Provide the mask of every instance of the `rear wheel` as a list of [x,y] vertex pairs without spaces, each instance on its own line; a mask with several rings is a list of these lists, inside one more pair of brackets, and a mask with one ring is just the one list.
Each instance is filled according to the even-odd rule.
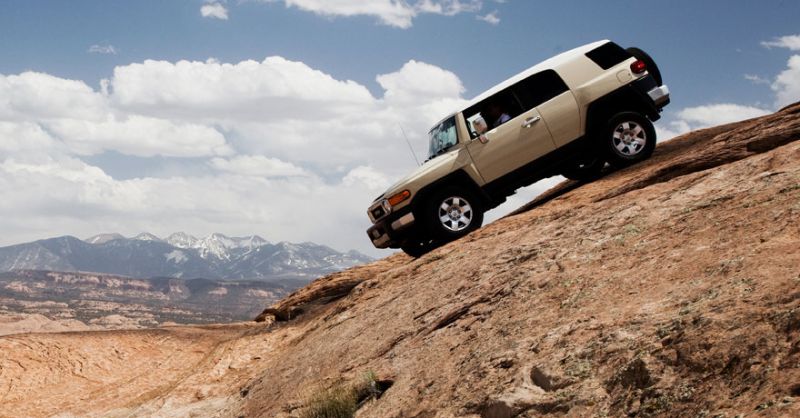
[[603,134],[604,147],[609,161],[613,166],[626,166],[647,159],[652,153],[656,144],[656,134],[652,122],[645,116],[636,112],[621,112],[612,117],[609,121]]
[[466,235],[470,232],[480,227],[483,221],[483,211],[480,203],[476,196],[468,189],[455,186],[451,186],[436,191],[429,198],[425,206],[423,215],[426,223],[434,238],[446,242],[458,239]]

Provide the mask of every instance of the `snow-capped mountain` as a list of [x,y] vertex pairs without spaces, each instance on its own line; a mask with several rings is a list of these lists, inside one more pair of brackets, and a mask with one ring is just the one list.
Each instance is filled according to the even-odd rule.
[[132,238],[131,239],[142,241],[156,241],[160,242],[164,240],[150,233],[144,232],[139,234]]
[[167,243],[179,248],[196,250],[201,257],[205,259],[215,258],[221,260],[229,260],[239,254],[267,244],[269,244],[269,242],[257,235],[242,237],[228,237],[219,233],[214,233],[206,237],[199,239],[191,235],[181,232],[170,235],[166,240]]
[[49,239],[0,248],[0,271],[26,270],[85,271],[141,277],[164,277],[226,279],[249,279],[268,280],[293,279],[308,280],[358,264],[371,261],[369,257],[354,251],[342,253],[325,246],[313,243],[296,244],[284,242],[272,244],[258,236],[230,237],[216,233],[200,239],[185,233],[179,232],[162,239],[152,234],[144,233],[131,238],[126,238],[118,234],[102,234],[83,240],[68,236]]
[[104,234],[100,234],[83,240],[91,244],[101,244],[117,239],[126,239],[123,235],[116,233],[108,233]]
[[177,232],[168,236],[165,240],[168,243],[178,248],[193,248],[198,239],[190,235],[183,232]]

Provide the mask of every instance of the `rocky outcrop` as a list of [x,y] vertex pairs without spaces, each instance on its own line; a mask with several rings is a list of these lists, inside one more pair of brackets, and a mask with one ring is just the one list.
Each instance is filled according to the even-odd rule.
[[374,278],[377,274],[384,271],[392,265],[387,259],[363,266],[355,267],[341,273],[336,273],[317,280],[311,285],[300,289],[265,310],[255,318],[255,322],[265,322],[271,318],[277,321],[287,321],[295,318],[305,311],[315,306],[323,306],[347,295],[354,288],[366,280]]
[[800,105],[766,117],[694,132],[659,145],[651,161],[606,175],[591,184],[565,183],[514,214],[414,261],[400,254],[383,260],[382,271],[370,277],[353,270],[315,282],[300,292],[312,300],[333,282],[352,284],[364,278],[349,294],[326,303],[323,297],[313,311],[297,312],[291,321],[273,324],[270,333],[293,335],[254,381],[241,410],[248,416],[294,416],[302,412],[304,387],[330,387],[338,379],[354,379],[368,369],[392,376],[394,383],[381,399],[362,407],[358,416],[393,417],[463,416],[486,417],[537,416],[732,416],[760,411],[777,416],[797,415],[800,401],[800,334],[795,312],[800,311],[800,222]]

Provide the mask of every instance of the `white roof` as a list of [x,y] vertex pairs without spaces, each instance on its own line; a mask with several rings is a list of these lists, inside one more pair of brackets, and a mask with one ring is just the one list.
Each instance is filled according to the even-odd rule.
[[562,53],[537,64],[527,69],[498,84],[482,93],[470,101],[468,105],[463,107],[462,109],[468,108],[504,89],[534,74],[547,69],[553,69],[573,59],[577,56],[580,56],[610,41],[608,39],[599,41],[584,45]]

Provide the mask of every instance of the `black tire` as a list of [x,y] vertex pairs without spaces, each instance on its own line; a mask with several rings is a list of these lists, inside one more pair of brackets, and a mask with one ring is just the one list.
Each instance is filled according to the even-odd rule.
[[603,144],[608,161],[613,166],[622,167],[642,161],[651,156],[656,144],[656,133],[652,122],[645,116],[637,112],[626,111],[617,114],[610,119],[602,136]]
[[[433,192],[426,200],[422,213],[424,222],[434,239],[443,242],[449,242],[461,238],[482,225],[483,219],[483,209],[478,197],[468,189],[456,186],[449,186]],[[445,216],[449,217],[448,221],[443,220]]]
[[414,258],[418,258],[429,252],[438,246],[431,240],[412,240],[404,243],[401,247],[402,251],[408,255]]
[[663,84],[662,76],[660,70],[651,56],[639,48],[634,47],[630,47],[625,50],[637,59],[643,61],[645,64],[649,73],[653,78],[659,86]]
[[596,153],[593,155],[585,155],[580,157],[574,162],[570,164],[561,170],[561,174],[568,179],[579,181],[588,181],[600,177],[601,172],[604,167],[606,162],[604,157]]

